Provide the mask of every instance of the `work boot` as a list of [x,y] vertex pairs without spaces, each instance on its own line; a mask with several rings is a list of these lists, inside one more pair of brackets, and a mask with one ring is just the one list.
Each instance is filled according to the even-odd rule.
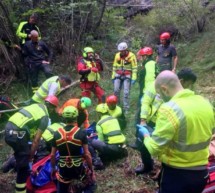
[[135,168],[135,172],[137,175],[147,173],[151,171],[153,169],[149,168],[148,169],[143,166],[145,165],[139,165],[139,166]]
[[6,173],[13,169],[15,169],[16,165],[16,161],[14,156],[10,156],[12,157],[8,157],[10,158],[4,162],[1,168],[1,170],[4,172],[2,173]]
[[138,150],[138,147],[136,143],[129,143],[128,146],[136,150],[137,148]]

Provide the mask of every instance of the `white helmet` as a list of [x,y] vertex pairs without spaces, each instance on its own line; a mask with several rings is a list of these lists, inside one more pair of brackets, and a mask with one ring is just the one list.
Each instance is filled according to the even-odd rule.
[[117,49],[118,47],[118,51],[122,51],[127,49],[128,47],[127,43],[125,42],[121,42],[120,44],[119,42]]

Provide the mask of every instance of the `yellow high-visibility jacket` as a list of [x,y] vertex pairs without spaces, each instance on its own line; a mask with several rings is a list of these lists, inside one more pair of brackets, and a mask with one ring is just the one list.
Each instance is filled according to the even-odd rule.
[[157,155],[162,163],[174,167],[189,169],[199,169],[205,167],[208,162],[208,157],[209,153],[208,149],[209,145],[215,125],[214,114],[213,109],[210,103],[205,99],[202,96],[196,95],[191,91],[186,89],[177,93],[169,102],[165,103],[159,108],[155,131],[152,133],[152,137],[146,137],[144,142],[151,155],[153,156]]
[[149,85],[148,85],[147,89],[146,89],[141,101],[141,110],[140,117],[141,119],[145,119],[147,123],[148,122],[151,121],[155,123],[156,122],[157,114],[158,110],[163,102],[163,101],[157,93],[156,94],[155,87],[155,83],[153,82]]
[[32,99],[37,102],[40,103],[44,103],[44,99],[48,96],[49,91],[49,87],[50,87],[52,83],[56,82],[58,85],[57,92],[56,90],[56,95],[60,93],[61,89],[60,82],[58,81],[59,77],[60,76],[54,76],[48,79],[44,82],[43,83],[36,92],[33,96]]
[[124,135],[122,133],[117,119],[112,117],[108,115],[103,115],[99,121],[98,122],[96,126],[96,130],[98,134],[98,139],[102,141],[106,142],[109,144],[120,144],[124,143],[126,139]]
[[51,124],[51,125],[47,127],[47,129],[43,132],[42,137],[46,142],[51,141],[54,137],[54,132],[58,130],[60,128],[64,128],[65,124],[63,123],[55,123]]
[[135,54],[133,54],[133,53],[129,51],[128,56],[124,58],[121,58],[120,56],[120,52],[118,52],[115,56],[113,64],[112,77],[112,79],[114,79],[116,74],[117,74],[117,71],[130,71],[131,73],[131,78],[132,80],[136,80],[137,78],[137,62]]

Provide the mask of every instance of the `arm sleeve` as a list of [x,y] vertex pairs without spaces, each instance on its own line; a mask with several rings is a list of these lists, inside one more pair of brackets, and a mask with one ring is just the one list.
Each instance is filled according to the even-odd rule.
[[96,59],[96,66],[99,72],[103,71],[103,67],[104,65],[102,60],[100,59]]
[[84,63],[80,62],[78,62],[78,68],[77,66],[78,72],[81,76],[82,75],[88,74],[92,71],[91,70],[90,68],[86,68],[86,65]]
[[88,144],[87,134],[85,130],[81,130],[81,134],[82,138],[81,136],[82,140],[83,145],[84,144]]
[[84,110],[84,112],[86,116],[86,118],[84,122],[84,128],[86,129],[90,126],[89,121],[89,115],[87,110]]
[[156,96],[155,90],[153,93],[153,90],[148,89],[148,91],[147,89],[143,96],[141,104],[141,111],[140,118],[145,119],[147,120],[149,117],[151,113],[151,107],[154,100]]
[[48,56],[48,61],[50,62],[51,61],[53,56],[53,52],[50,50],[46,44],[47,43],[42,42],[43,48],[46,53]]
[[175,134],[177,126],[176,123],[178,122],[176,118],[173,114],[169,108],[163,106],[159,109],[158,116],[156,123],[156,127],[153,133],[152,132],[152,137],[147,137],[144,139],[144,143],[152,156],[161,156],[161,155],[169,143],[173,138]]
[[97,123],[96,127],[96,131],[98,135],[98,139],[101,141],[104,141],[104,138],[101,126],[100,127]]
[[26,22],[21,22],[18,27],[16,33],[16,35],[20,38],[27,38],[27,34],[22,32],[22,30],[25,23],[26,25]]
[[177,56],[177,52],[175,46],[172,45],[171,48],[171,52],[173,57],[176,56]]
[[47,116],[43,116],[40,120],[40,122],[38,128],[39,129],[43,132],[45,131],[45,130],[48,126],[49,121],[49,117]]
[[112,74],[112,79],[114,79],[115,78],[117,65],[118,57],[116,53],[113,63]]
[[137,60],[135,55],[133,54],[131,58],[132,71],[132,75],[131,79],[134,80],[138,79],[137,78]]
[[51,83],[48,90],[49,90],[48,95],[48,96],[55,95],[57,93],[58,89],[58,83],[56,82],[52,82],[54,83]]
[[52,142],[52,147],[57,147],[56,142],[55,138],[56,140],[56,134],[55,132],[53,138],[51,142]]

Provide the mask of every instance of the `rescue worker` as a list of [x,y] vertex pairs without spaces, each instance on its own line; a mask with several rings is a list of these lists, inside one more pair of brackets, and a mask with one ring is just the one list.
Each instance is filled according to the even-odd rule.
[[[55,130],[56,132],[58,128],[66,126],[65,125],[65,124],[61,122],[55,122],[59,120],[57,120],[52,118],[53,117],[52,114],[54,113],[55,115],[55,111],[49,114],[49,122],[52,123],[52,124],[47,127],[43,133],[40,141],[38,147],[36,154],[34,155],[33,162],[35,163],[38,161],[51,153],[52,141],[54,134]],[[8,160],[3,163],[2,168],[1,168],[4,173],[6,173],[10,171],[12,169],[16,170],[16,160],[14,156],[12,155],[11,155]],[[50,100],[49,98],[53,96],[50,96],[46,98],[46,102],[48,99],[54,106],[58,107],[58,100]]]
[[34,157],[34,163],[36,163],[38,161],[51,153],[52,143],[52,141],[54,137],[54,132],[58,130],[60,128],[65,126],[65,124],[61,122],[55,122],[48,126],[44,132],[43,132],[39,145],[37,152]]
[[109,115],[117,119],[119,123],[121,130],[124,131],[126,127],[126,123],[127,124],[125,116],[120,106],[117,105],[117,100],[118,102],[117,96],[113,95],[109,95],[106,99],[106,103],[108,108],[108,111]]
[[51,157],[51,164],[53,169],[52,174],[55,170],[56,159],[55,156],[57,149],[60,155],[58,163],[59,172],[57,170],[57,181],[58,179],[57,193],[64,193],[69,192],[69,187],[71,182],[75,179],[79,180],[86,185],[83,192],[93,193],[95,190],[95,176],[92,165],[92,159],[90,153],[88,149],[88,142],[86,132],[78,127],[77,125],[78,109],[72,106],[68,106],[64,108],[62,115],[64,119],[66,126],[62,128],[62,127],[57,130],[54,134],[54,138],[52,146]]
[[26,193],[26,181],[32,166],[32,160],[38,147],[39,142],[43,132],[47,128],[49,121],[49,114],[56,110],[56,103],[58,103],[58,99],[54,96],[50,96],[52,97],[47,97],[46,101],[46,105],[42,104],[33,104],[29,106],[22,108],[21,110],[10,117],[5,127],[5,142],[13,148],[16,161],[17,176],[16,181],[16,193]]
[[156,64],[157,62],[159,72],[161,72],[164,70],[170,70],[174,72],[175,74],[178,61],[178,58],[175,46],[170,43],[170,34],[169,32],[165,32],[160,35],[160,43],[162,43],[158,46],[157,51]]
[[[50,64],[52,57],[53,54],[52,53],[49,49],[47,45],[41,40],[39,40],[39,33],[35,30],[30,31],[31,39],[24,44],[23,49],[23,54],[25,57],[25,63],[27,67],[28,67],[30,80],[31,80],[32,92],[35,93],[38,88],[38,79],[39,71],[43,71],[45,74],[46,78],[49,78],[54,75],[53,74],[49,64]],[[46,57],[47,55],[48,59]]]
[[98,99],[98,103],[104,102],[105,98],[105,94],[104,90],[100,87],[98,83],[100,79],[100,74],[103,70],[103,63],[98,54],[97,55],[91,47],[85,47],[82,54],[83,57],[79,60],[77,68],[78,72],[81,76],[80,81],[80,87],[82,90],[82,96],[89,97],[90,99],[91,93],[92,91]]
[[130,86],[135,84],[137,76],[137,62],[135,54],[134,54],[128,50],[128,46],[126,42],[121,42],[117,47],[119,52],[116,54],[114,59],[112,73],[112,81],[114,84],[114,93],[118,98],[119,101],[120,99],[120,91],[123,86],[124,94],[123,103],[123,107],[125,114],[127,114],[129,109],[129,100]]
[[208,150],[209,145],[215,123],[212,105],[205,99],[201,96],[195,95],[193,91],[183,88],[177,76],[173,72],[167,71],[163,71],[157,76],[155,84],[156,92],[160,95],[165,102],[158,110],[158,116],[156,122],[156,128],[151,138],[146,128],[143,128],[144,144],[152,156],[157,156],[162,163],[162,169],[159,184],[160,186],[159,193],[183,193],[187,192],[198,193],[202,192],[208,180],[208,172],[207,168],[209,151]]
[[196,82],[197,78],[196,74],[189,68],[184,68],[180,70],[177,74],[178,77],[183,87],[183,88],[193,90],[194,88],[194,83]]
[[39,39],[41,39],[41,34],[38,26],[36,25],[38,20],[38,16],[36,14],[32,14],[29,19],[28,21],[22,21],[19,25],[17,29],[16,34],[18,36],[20,43],[21,48],[23,48],[24,44],[28,41],[31,40],[31,31],[35,30],[36,31],[38,32]]
[[142,62],[142,64],[141,68],[138,72],[138,78],[139,86],[140,90],[138,103],[137,106],[136,119],[136,123],[139,124],[140,120],[141,103],[141,99],[146,89],[155,79],[158,73],[156,62],[153,59],[153,49],[150,47],[144,47],[138,51],[137,56]]
[[71,84],[71,80],[70,77],[63,75],[61,76],[54,76],[46,80],[45,80],[32,97],[31,100],[32,103],[44,103],[44,99],[48,96],[57,95],[61,92],[61,90],[70,84]]
[[[141,111],[140,119],[141,119],[140,125],[141,125],[147,128],[150,132],[151,134],[154,130],[155,125],[157,118],[157,113],[160,107],[163,103],[163,101],[159,94],[156,93],[154,81],[146,90],[142,100]],[[150,155],[148,151],[142,143],[143,139],[143,134],[140,126],[137,127],[136,135],[137,137],[136,142],[134,145],[130,145],[130,147],[135,148],[137,148],[141,153],[141,157],[143,164],[135,169],[136,174],[140,174],[151,171],[153,167],[153,162]],[[195,83],[197,78],[190,68],[184,68],[179,71],[177,75],[182,85],[185,89],[193,88],[194,83]]]
[[78,127],[81,127],[83,123],[84,124],[84,128],[86,129],[90,126],[89,121],[89,115],[87,109],[87,108],[91,106],[92,103],[90,98],[86,97],[82,97],[81,99],[76,98],[67,100],[62,106],[59,110],[58,112],[61,116],[62,115],[63,109],[68,106],[73,106],[77,108],[78,110],[78,114],[77,121]]
[[[96,125],[96,130],[98,137],[98,139],[92,139],[90,142],[90,146],[89,144],[91,154],[93,158],[93,162],[94,166],[98,166],[98,168],[102,168],[103,163],[101,162],[107,162],[122,158],[127,155],[127,150],[125,147],[125,143],[126,139],[124,135],[122,133],[118,122],[116,118],[113,117],[108,114],[108,109],[106,104],[103,103],[98,105],[97,104],[96,110],[97,114],[98,112],[99,120]],[[99,157],[97,154],[95,150],[99,151]]]
[[138,58],[142,61],[142,69],[138,72],[138,76],[139,86],[140,90],[139,99],[141,99],[145,90],[148,86],[149,85],[154,81],[158,72],[157,73],[157,68],[156,63],[153,59],[153,49],[150,47],[145,47],[141,49],[140,49],[137,54]]

